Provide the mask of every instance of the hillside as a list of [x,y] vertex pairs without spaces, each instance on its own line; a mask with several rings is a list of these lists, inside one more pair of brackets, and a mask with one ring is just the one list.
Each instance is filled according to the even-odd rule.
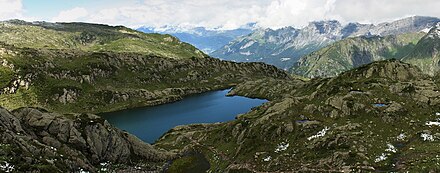
[[259,63],[233,63],[210,58],[189,44],[183,43],[168,35],[146,34],[128,29],[124,27],[112,27],[104,25],[79,23],[29,23],[21,21],[9,21],[1,23],[0,28],[5,31],[0,34],[0,55],[0,106],[11,110],[22,107],[42,107],[52,111],[63,113],[72,113],[91,112],[96,113],[112,111],[142,106],[148,106],[166,103],[178,100],[187,95],[231,87],[237,83],[264,77],[288,78],[287,74],[271,66]]
[[99,113],[146,106],[152,106],[176,101],[193,94],[233,87],[242,82],[266,78],[289,79],[289,75],[273,66],[260,63],[234,63],[211,58],[189,44],[183,43],[170,35],[146,34],[125,28],[94,24],[76,23],[29,23],[21,21],[9,21],[0,23],[0,104],[0,171],[79,172],[85,171],[96,172],[106,171],[127,172],[139,171],[146,172],[159,172],[166,168],[169,162],[178,158],[183,153],[163,151],[143,142],[127,133],[115,128],[103,119],[89,113]]
[[[204,154],[211,164],[210,172],[365,172],[438,172],[440,168],[438,164],[440,133],[438,123],[440,104],[438,89],[439,85],[420,71],[417,67],[394,60],[388,60],[365,65],[342,74],[335,78],[310,80],[312,81],[266,79],[240,84],[231,91],[230,95],[243,95],[270,99],[271,101],[240,116],[235,121],[212,125],[194,125],[178,127],[170,131],[155,144],[156,148],[177,149],[185,151],[195,150]],[[174,166],[179,167],[178,163],[191,163],[188,156],[177,160]]]
[[310,78],[321,77],[333,77],[345,71],[376,61],[391,59],[401,59],[406,56],[411,52],[412,52],[418,42],[425,34],[420,32],[416,33],[412,33],[393,36],[395,35],[382,37],[378,36],[370,37],[358,37],[345,39],[332,44],[301,58],[289,71],[294,74]]
[[0,106],[11,110],[21,107],[42,107],[56,112],[69,113],[93,112],[95,113],[113,111],[142,106],[148,106],[166,103],[182,99],[186,95],[227,88],[245,81],[265,77],[288,78],[287,74],[269,65],[258,63],[236,63],[223,61],[211,58],[193,58],[177,59],[132,53],[96,52],[86,52],[79,50],[71,50],[18,48],[2,44],[0,48],[0,61],[2,65],[0,69]]
[[423,37],[418,43],[413,51],[402,60],[415,65],[420,68],[426,73],[430,75],[435,75],[440,69],[440,53],[439,55],[440,47],[440,24],[430,30],[428,34]]
[[11,20],[9,21],[0,22],[0,42],[1,42],[21,48],[54,49],[75,49],[85,51],[92,51],[132,52],[178,59],[196,57],[204,57],[207,56],[191,45],[184,43],[169,35],[151,34],[147,34],[121,26],[110,26],[97,24],[81,23],[59,23],[37,22],[32,23],[18,20]]
[[147,171],[154,171],[161,170],[164,164],[169,160],[177,157],[175,154],[158,150],[135,137],[112,126],[105,120],[95,115],[89,114],[75,114],[63,115],[55,113],[50,113],[44,110],[31,108],[23,108],[10,112],[0,107],[0,172],[99,172],[116,171],[120,172]]
[[301,57],[318,50],[328,45],[346,38],[364,36],[381,36],[398,35],[418,32],[433,27],[436,23],[440,22],[440,19],[433,17],[414,16],[390,22],[382,23],[377,25],[369,24],[351,23],[343,25],[337,21],[320,21],[312,22],[303,28],[298,28],[288,27],[275,30],[267,29],[257,30],[253,33],[243,37],[238,38],[227,45],[211,54],[212,56],[227,60],[239,62],[263,62],[274,65],[280,68],[288,70]]

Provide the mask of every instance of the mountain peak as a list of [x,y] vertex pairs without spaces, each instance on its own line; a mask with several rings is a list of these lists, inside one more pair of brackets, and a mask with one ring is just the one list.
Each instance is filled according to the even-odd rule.
[[320,34],[331,33],[337,30],[342,27],[341,23],[339,21],[335,20],[327,20],[323,21],[318,21],[310,22],[308,26],[305,28],[317,30]]

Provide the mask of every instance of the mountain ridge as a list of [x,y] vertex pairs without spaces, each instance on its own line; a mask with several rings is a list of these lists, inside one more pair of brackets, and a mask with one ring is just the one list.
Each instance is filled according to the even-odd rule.
[[[268,39],[272,37],[272,39],[283,40],[284,38],[289,41],[272,44],[266,44],[265,41],[259,41],[253,38],[253,34],[237,39],[220,49],[211,54],[212,56],[227,60],[242,62],[265,62],[286,70],[290,68],[299,58],[335,42],[349,37],[368,36],[381,35],[379,36],[395,35],[414,32],[418,32],[434,25],[438,22],[440,22],[439,18],[432,17],[414,16],[387,23],[383,23],[376,25],[368,24],[350,23],[344,26],[337,21],[332,20],[312,22],[308,25],[300,29],[295,29],[300,33],[292,32],[286,36],[279,35],[277,32],[283,33],[283,28],[275,31],[268,30],[258,35],[268,35]],[[254,42],[261,44],[254,44],[254,47],[249,47],[245,49],[241,49],[243,45],[251,44]]]
[[408,55],[416,46],[418,42],[425,34],[420,32],[418,33],[413,33],[398,35],[392,35],[383,37],[379,36],[371,36],[367,37],[365,36],[349,38],[344,39],[331,44],[323,48],[301,58],[298,62],[294,64],[290,70],[290,73],[310,78],[321,77],[332,77],[336,76],[342,72],[376,61],[391,59],[401,59]]
[[348,38],[329,45],[320,50],[314,52],[301,58],[290,70],[292,74],[298,75],[311,78],[318,77],[331,77],[336,76],[340,73],[371,62],[388,59],[398,59],[416,66],[420,68],[426,74],[433,76],[439,71],[439,58],[438,54],[440,47],[439,24],[429,29],[428,34],[424,31],[406,34],[386,36],[385,37],[377,36]]

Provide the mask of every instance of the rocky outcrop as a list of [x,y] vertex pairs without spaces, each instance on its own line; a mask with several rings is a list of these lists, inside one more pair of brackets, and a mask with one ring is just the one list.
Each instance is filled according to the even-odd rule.
[[[15,65],[12,76],[25,76],[18,81],[11,80],[11,85],[0,92],[10,94],[2,100],[11,100],[0,104],[9,109],[17,109],[17,105],[24,106],[36,106],[63,113],[76,112],[81,113],[91,111],[95,113],[120,110],[134,107],[149,106],[166,103],[178,100],[188,95],[209,91],[229,88],[241,82],[270,77],[281,79],[290,79],[289,75],[273,66],[261,63],[235,63],[207,57],[203,58],[197,58],[175,59],[164,57],[134,53],[96,52],[86,52],[79,50],[51,50],[25,49],[7,45],[1,45],[8,50],[13,50],[17,52],[16,59],[23,62]],[[26,103],[19,99],[12,99],[20,89],[38,97],[33,103]],[[68,106],[73,109],[65,109],[64,106]]]
[[372,78],[385,78],[394,81],[401,81],[399,82],[414,80],[418,79],[422,79],[426,77],[418,67],[396,60],[388,60],[386,61],[381,61],[372,63],[344,73],[337,77],[336,79],[347,78],[351,79]]
[[79,96],[78,92],[72,89],[69,89],[63,88],[62,93],[58,94],[55,94],[53,98],[54,101],[58,101],[63,104],[72,103],[74,103],[78,97]]
[[115,166],[119,164],[123,167],[135,167],[140,171],[159,171],[163,165],[164,161],[173,157],[172,154],[160,151],[141,141],[135,137],[112,126],[105,120],[95,115],[89,114],[62,115],[32,108],[24,108],[11,112],[0,108],[0,143],[0,162],[6,162],[13,166],[14,171],[36,171],[67,172],[78,172],[81,170],[96,172],[102,169],[111,170]]
[[440,138],[438,125],[440,102],[440,94],[437,90],[438,86],[433,79],[423,73],[415,66],[395,60],[389,60],[372,63],[344,73],[335,78],[304,80],[287,80],[265,79],[241,83],[230,92],[231,95],[243,95],[268,99],[271,101],[238,116],[235,121],[210,125],[194,125],[181,127],[171,130],[155,143],[155,146],[175,150],[199,149],[211,163],[211,171],[222,172],[233,171],[264,172],[387,172],[393,171],[402,172],[435,172],[439,171],[437,151]]

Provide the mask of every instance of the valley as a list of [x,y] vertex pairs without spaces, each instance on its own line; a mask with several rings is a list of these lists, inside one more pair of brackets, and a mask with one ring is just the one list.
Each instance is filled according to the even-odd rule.
[[[336,21],[313,22],[303,29],[288,27],[277,30],[257,30],[228,44],[224,48],[209,55],[171,35],[140,32],[126,27],[76,22],[71,23],[31,22],[16,20],[0,22],[0,134],[0,171],[13,172],[254,172],[440,172],[440,92],[438,47],[440,42],[438,18],[417,16],[377,25],[351,24],[343,25]],[[243,62],[242,54],[250,59]],[[213,58],[221,54],[229,57]]]

